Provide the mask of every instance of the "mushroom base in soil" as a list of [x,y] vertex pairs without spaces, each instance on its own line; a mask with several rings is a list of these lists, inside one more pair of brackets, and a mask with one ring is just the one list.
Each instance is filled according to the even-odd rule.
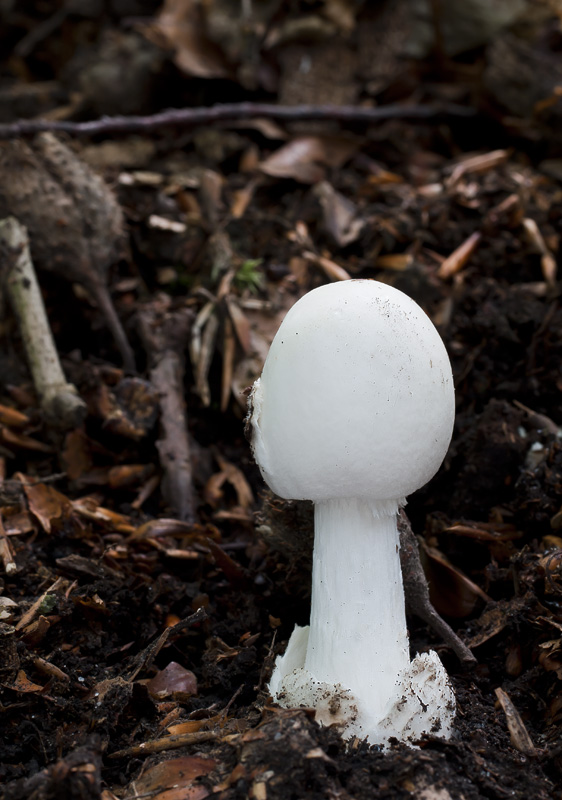
[[[410,662],[405,613],[396,514],[379,516],[368,501],[354,499],[319,502],[315,506],[315,538],[313,568],[313,589],[310,627],[295,627],[284,655],[277,658],[269,688],[274,700],[284,707],[314,707],[319,723],[340,726],[345,739],[355,736],[377,743],[386,743],[390,739],[415,740],[427,732],[448,739],[455,714],[455,698],[443,665],[434,651],[418,655]],[[384,596],[379,596],[378,586],[387,586]],[[358,561],[355,554],[359,551],[366,555]]]
[[455,697],[443,666],[434,651],[418,655],[410,662],[396,515],[406,496],[425,484],[437,471],[447,451],[454,420],[454,390],[449,359],[439,334],[423,310],[402,292],[374,280],[352,280],[320,287],[301,298],[287,314],[271,346],[261,377],[251,392],[249,417],[254,455],[266,482],[275,493],[287,499],[309,499],[315,502],[315,530],[310,627],[294,629],[284,656],[278,657],[270,683],[271,696],[284,707],[315,707],[317,720],[326,725],[336,723],[346,739],[355,736],[383,745],[393,737],[407,742],[426,734],[449,737],[455,712]]

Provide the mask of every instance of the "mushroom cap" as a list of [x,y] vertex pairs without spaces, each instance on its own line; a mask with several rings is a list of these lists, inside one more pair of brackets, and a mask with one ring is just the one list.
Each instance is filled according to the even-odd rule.
[[411,298],[394,288],[373,280],[350,280],[322,286],[304,295],[288,312],[273,341],[261,375],[252,389],[250,417],[253,452],[265,481],[276,494],[288,499],[308,499],[316,501],[347,497],[368,498],[388,507],[389,514],[404,497],[424,485],[437,471],[448,449],[454,422],[454,390],[451,367],[444,344],[428,316]]

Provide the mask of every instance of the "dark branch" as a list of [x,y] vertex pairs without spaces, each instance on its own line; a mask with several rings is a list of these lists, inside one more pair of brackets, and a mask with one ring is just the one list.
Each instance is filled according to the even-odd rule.
[[79,122],[39,119],[17,121],[13,123],[0,124],[0,139],[8,139],[47,131],[62,132],[75,136],[88,136],[102,134],[149,132],[161,128],[176,126],[184,128],[230,120],[240,120],[258,117],[288,121],[307,120],[328,120],[349,123],[360,123],[369,124],[391,119],[412,119],[431,120],[449,117],[470,117],[478,113],[473,108],[455,105],[401,105],[397,104],[371,108],[357,106],[309,105],[287,106],[244,102],[229,104],[219,104],[211,107],[170,109],[148,116],[126,116],[108,117],[85,122]]

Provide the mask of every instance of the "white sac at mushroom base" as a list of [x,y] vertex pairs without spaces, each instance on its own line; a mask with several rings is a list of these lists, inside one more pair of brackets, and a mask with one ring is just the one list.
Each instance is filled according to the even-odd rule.
[[325,725],[336,724],[345,738],[356,736],[378,744],[386,744],[392,737],[404,741],[416,740],[426,733],[448,739],[455,714],[455,698],[447,675],[435,651],[421,654],[410,660],[395,508],[384,513],[375,503],[355,498],[316,502],[311,617],[310,627],[294,629],[284,656],[277,659],[270,685],[271,694],[280,705],[287,707],[315,707],[317,720]]
[[433,651],[417,655],[399,677],[394,696],[390,698],[385,712],[381,718],[374,717],[364,705],[360,703],[350,690],[341,685],[322,682],[304,668],[309,628],[296,626],[289,641],[285,654],[277,658],[269,689],[273,699],[285,708],[314,707],[316,720],[326,726],[335,724],[344,738],[367,738],[369,743],[387,745],[391,739],[413,742],[430,733],[445,739],[450,737],[456,709],[455,697],[446,672],[437,654]]

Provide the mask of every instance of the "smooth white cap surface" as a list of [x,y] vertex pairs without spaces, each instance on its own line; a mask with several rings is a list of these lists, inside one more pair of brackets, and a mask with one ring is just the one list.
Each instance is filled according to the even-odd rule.
[[454,417],[454,390],[450,362],[441,338],[427,315],[411,298],[394,288],[372,280],[350,280],[322,286],[306,294],[289,310],[271,346],[261,377],[253,386],[251,419],[253,451],[265,481],[276,494],[288,499],[322,500],[349,497],[388,501],[390,514],[398,501],[424,485],[437,471],[446,453],[452,433]]

